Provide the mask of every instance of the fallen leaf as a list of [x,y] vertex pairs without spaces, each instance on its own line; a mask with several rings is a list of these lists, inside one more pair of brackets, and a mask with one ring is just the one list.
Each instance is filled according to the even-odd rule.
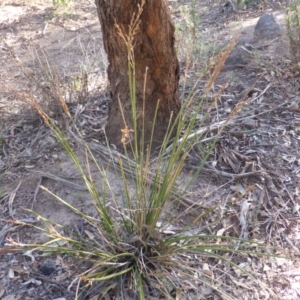
[[29,280],[21,284],[24,285],[33,284],[39,286],[42,284],[42,281],[38,280],[32,278],[32,279]]
[[21,266],[17,265],[13,265],[12,267],[11,265],[11,271],[12,269],[15,273],[16,272],[20,274],[23,274],[24,272],[23,268]]
[[231,280],[238,286],[242,287],[249,290],[252,290],[252,288],[251,288],[247,285],[246,284],[236,280],[232,278]]
[[2,300],[16,300],[20,299],[21,295],[20,295],[10,294],[12,295],[8,295],[1,299]]
[[9,269],[8,276],[11,280],[12,279],[14,278],[14,270],[13,269]]
[[84,231],[87,235],[89,238],[89,239],[94,240],[95,239],[95,235],[91,232],[87,230],[84,230]]
[[29,250],[25,252],[24,255],[27,256],[31,258],[31,262],[34,263],[35,262],[35,258],[32,253],[33,251],[34,250]]
[[299,211],[299,204],[297,203],[296,202],[293,208],[293,214],[294,214]]
[[244,193],[245,195],[246,190],[242,184],[240,183],[239,183],[235,185],[231,185],[230,188],[232,191],[238,192],[243,195]]
[[271,269],[266,263],[263,268],[263,271],[267,271],[271,270]]
[[181,298],[182,296],[182,290],[180,289],[176,289],[176,300],[179,300],[183,298]]
[[209,265],[206,263],[204,263],[202,269],[203,269],[203,273],[212,278],[214,278],[214,276],[213,272],[209,269]]

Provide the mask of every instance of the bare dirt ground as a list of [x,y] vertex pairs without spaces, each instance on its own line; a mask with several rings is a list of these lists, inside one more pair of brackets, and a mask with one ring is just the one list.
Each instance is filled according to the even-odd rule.
[[[183,97],[188,93],[202,70],[206,67],[212,57],[239,33],[238,45],[245,47],[252,53],[245,58],[238,56],[232,60],[240,63],[226,66],[216,82],[212,95],[218,95],[218,100],[210,115],[209,124],[218,124],[226,119],[240,101],[245,101],[240,111],[226,127],[211,157],[191,190],[192,200],[204,208],[216,207],[215,212],[206,222],[213,222],[209,232],[255,239],[286,249],[290,259],[254,259],[250,255],[247,262],[240,262],[266,286],[265,290],[261,291],[250,285],[245,276],[229,270],[232,299],[300,299],[299,224],[299,176],[300,164],[299,147],[300,79],[291,64],[284,22],[285,1],[281,1],[281,8],[269,2],[252,1],[248,7],[237,13],[224,14],[221,2],[197,1],[195,9],[199,18],[196,33],[189,35],[191,0],[169,1],[177,32],[178,52],[181,65],[181,84]],[[0,0],[0,61],[1,65],[0,116],[0,188],[5,193],[0,199],[0,265],[0,299],[74,299],[75,287],[67,288],[79,270],[77,265],[67,256],[54,256],[56,271],[50,276],[43,275],[39,270],[45,258],[39,255],[5,254],[4,244],[8,238],[21,242],[44,242],[47,237],[30,226],[38,221],[24,208],[32,209],[39,214],[71,229],[83,226],[79,217],[49,196],[46,192],[37,189],[41,183],[59,196],[85,212],[93,214],[90,200],[78,173],[49,130],[38,115],[17,91],[24,94],[38,86],[42,86],[44,90],[39,101],[45,110],[62,126],[67,125],[53,98],[49,81],[56,78],[48,65],[55,66],[62,92],[76,121],[87,141],[102,143],[109,99],[106,74],[107,63],[102,43],[100,26],[93,1],[76,1],[68,8],[63,7],[55,8],[50,0],[39,1]],[[266,12],[273,12],[283,29],[282,35],[274,40],[256,40],[252,35],[259,16]],[[186,173],[191,171],[199,162],[196,153],[187,163]],[[120,188],[118,174],[111,172],[111,185],[116,191]],[[84,151],[70,139],[78,156],[84,161]],[[206,299],[222,299],[220,295],[211,291],[206,293]],[[245,214],[247,229],[243,232],[240,219]],[[199,99],[207,78],[200,82],[198,94]],[[216,132],[212,128],[206,132],[205,137],[215,136]],[[82,299],[97,299],[95,292]],[[96,177],[96,171],[92,168],[92,174]],[[211,96],[207,101],[211,101],[216,97]],[[222,94],[217,92],[223,87]]]

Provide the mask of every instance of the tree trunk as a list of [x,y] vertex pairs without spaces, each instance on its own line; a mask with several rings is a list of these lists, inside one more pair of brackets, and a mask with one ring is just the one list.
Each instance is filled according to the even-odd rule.
[[[137,125],[138,134],[140,138],[144,117],[144,133],[145,143],[150,140],[156,108],[159,100],[159,107],[154,129],[154,145],[160,144],[163,140],[170,122],[170,116],[174,121],[180,109],[178,88],[179,82],[179,65],[174,44],[174,26],[172,25],[167,0],[146,0],[141,15],[139,29],[134,36],[134,57],[135,65]],[[110,85],[111,95],[106,132],[110,142],[118,147],[122,145],[122,128],[133,129],[132,115],[129,86],[128,67],[128,50],[123,40],[118,33],[117,24],[122,31],[127,33],[133,16],[138,13],[138,4],[141,4],[142,0],[96,0],[98,14],[102,28],[104,45],[109,60],[108,75]],[[145,99],[145,113],[143,116],[143,99]],[[144,88],[146,70],[147,68],[146,88]]]

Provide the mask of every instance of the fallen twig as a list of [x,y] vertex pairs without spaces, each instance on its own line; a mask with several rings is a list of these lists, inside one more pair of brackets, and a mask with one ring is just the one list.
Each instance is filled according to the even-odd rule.
[[22,183],[22,180],[21,180],[18,185],[16,189],[10,194],[8,203],[9,213],[10,217],[13,218],[14,218],[13,213],[12,205],[15,198],[16,194]]
[[42,182],[42,178],[44,177],[41,176],[38,183],[36,188],[35,190],[34,197],[32,203],[31,210],[33,210],[33,207],[36,202],[36,198],[40,188]]
[[30,172],[33,172],[39,174],[43,177],[47,178],[60,182],[65,185],[69,187],[74,189],[79,190],[85,191],[88,190],[86,187],[72,182],[63,178],[59,176],[54,175],[46,172],[35,170],[30,170]]
[[272,85],[272,83],[269,83],[263,91],[256,97],[250,100],[252,101],[249,102],[253,102],[259,98],[265,93],[266,93],[266,92]]
[[[212,173],[216,175],[228,178],[235,180],[252,176],[254,176],[258,177],[263,175],[264,174],[260,171],[249,172],[240,174],[234,174],[222,171],[220,171],[205,164],[205,165],[202,170],[205,172]],[[187,168],[196,170],[200,167],[196,166],[188,165]]]

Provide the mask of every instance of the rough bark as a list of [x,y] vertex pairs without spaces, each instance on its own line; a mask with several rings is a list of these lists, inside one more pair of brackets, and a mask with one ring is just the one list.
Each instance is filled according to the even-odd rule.
[[[134,46],[134,56],[136,71],[137,120],[138,130],[142,129],[142,120],[144,116],[144,128],[145,142],[149,141],[156,107],[159,99],[159,108],[154,131],[154,141],[156,145],[162,142],[168,127],[171,114],[173,115],[171,120],[175,120],[180,108],[178,91],[179,77],[179,65],[175,50],[174,27],[171,22],[171,18],[168,5],[166,0],[146,0],[141,17],[139,29],[135,35]],[[138,4],[141,4],[141,0],[96,0],[98,14],[102,29],[104,44],[109,63],[108,72],[111,94],[111,102],[109,108],[108,123],[106,129],[109,140],[118,147],[121,146],[122,130],[125,126],[122,116],[122,109],[128,128],[132,130],[132,117],[129,90],[127,50],[125,43],[119,35],[115,24],[119,25],[123,32],[128,32],[128,28],[134,13],[138,12]],[[146,68],[148,68],[145,93],[145,113],[143,117],[143,99]],[[121,109],[119,103],[121,101]]]

